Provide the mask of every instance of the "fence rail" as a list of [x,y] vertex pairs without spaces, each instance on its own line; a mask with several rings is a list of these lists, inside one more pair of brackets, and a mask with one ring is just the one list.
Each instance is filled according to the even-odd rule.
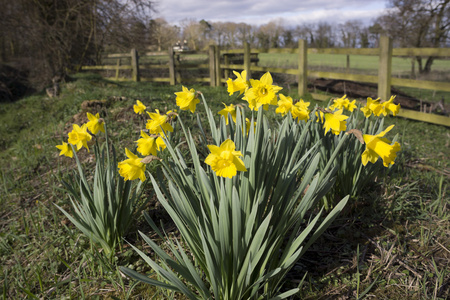
[[[392,85],[450,92],[450,82],[428,81],[409,79],[395,78],[391,76],[392,70],[392,57],[396,56],[413,58],[419,56],[450,57],[450,48],[392,48],[392,39],[382,36],[379,43],[380,48],[307,48],[305,40],[300,40],[297,48],[250,49],[249,44],[245,44],[243,49],[222,50],[217,46],[211,45],[208,51],[204,52],[189,51],[183,52],[175,52],[171,48],[163,52],[146,52],[140,57],[135,49],[128,53],[107,54],[104,58],[117,60],[115,65],[83,66],[83,70],[115,70],[115,76],[107,79],[122,81],[130,79],[125,77],[120,77],[120,70],[131,70],[131,79],[137,81],[166,82],[170,84],[199,82],[208,83],[212,86],[222,85],[230,76],[232,70],[246,70],[250,79],[252,71],[257,71],[295,75],[297,79],[299,97],[303,96],[307,91],[307,77],[355,81],[369,83],[375,83],[378,87],[378,97],[382,99],[389,99]],[[308,70],[307,58],[308,54],[340,54],[347,55],[347,70],[349,66],[349,55],[366,55],[379,57],[378,75],[369,75],[333,72],[316,71]],[[298,68],[281,68],[258,66],[258,57],[259,53],[289,53],[298,55]],[[403,110],[402,117],[443,125],[450,127],[450,118],[448,117],[414,111]],[[141,70],[168,70],[168,77],[141,77]],[[187,63],[181,58],[192,54],[203,55],[208,59],[206,63]],[[182,77],[182,71],[200,69],[206,70],[208,77]],[[169,61],[163,64],[139,63],[140,58],[154,58],[161,55]],[[315,99],[322,100],[328,98],[317,94],[312,94]],[[124,59],[129,60],[127,64],[121,63]]]

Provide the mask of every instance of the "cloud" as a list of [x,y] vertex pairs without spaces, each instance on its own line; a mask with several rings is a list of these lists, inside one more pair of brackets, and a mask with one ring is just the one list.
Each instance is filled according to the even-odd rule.
[[295,0],[282,1],[264,0],[255,1],[251,0],[226,1],[220,0],[160,0],[156,7],[158,12],[154,17],[161,17],[174,24],[186,19],[205,20],[213,22],[244,22],[249,24],[258,25],[265,24],[272,20],[283,19],[285,24],[290,25],[296,25],[306,23],[325,22],[338,24],[350,20],[370,21],[385,11],[385,6],[386,0],[305,0],[301,1]]

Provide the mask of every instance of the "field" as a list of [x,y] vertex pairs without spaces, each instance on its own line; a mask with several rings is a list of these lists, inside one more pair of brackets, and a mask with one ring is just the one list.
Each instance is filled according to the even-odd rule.
[[[137,98],[152,108],[171,109],[175,107],[175,92],[181,91],[181,87],[146,83],[124,82],[118,83],[106,81],[94,74],[76,74],[72,81],[62,85],[62,95],[56,99],[50,99],[43,93],[28,97],[13,103],[0,103],[0,282],[2,299],[94,299],[98,298],[121,299],[183,299],[168,292],[128,280],[118,272],[117,266],[129,266],[140,272],[150,272],[149,268],[128,245],[110,262],[106,261],[53,204],[69,208],[68,197],[61,189],[61,180],[76,166],[72,160],[58,156],[59,152],[55,147],[65,138],[73,122],[80,121],[81,103],[86,100],[108,100],[100,110],[109,126],[112,141],[123,159],[123,147],[130,147],[139,132],[140,119],[135,117],[132,107]],[[450,216],[449,212],[450,174],[450,129],[443,127],[392,117],[386,119],[387,124],[395,124],[392,134],[399,133],[402,151],[393,168],[370,185],[360,199],[349,204],[345,211],[312,247],[289,274],[286,285],[295,285],[306,275],[304,285],[292,299],[352,299],[365,297],[375,299],[446,299],[450,297]],[[197,90],[201,90],[207,99],[215,99],[210,104],[213,111],[218,111],[231,101],[224,87],[193,86]],[[150,253],[136,233],[139,229],[150,236],[152,231],[143,218],[138,218],[125,239]],[[147,211],[170,227],[170,219],[152,197],[146,207]],[[377,68],[377,58],[373,62],[351,57],[351,68]],[[261,60],[280,68],[287,65],[290,58],[276,59],[267,54],[261,56]],[[322,56],[316,65],[332,65],[344,69],[345,63],[332,58],[328,61]],[[410,60],[399,60],[396,64],[406,72],[410,69]],[[89,154],[82,158],[85,165],[93,166]],[[290,89],[289,94],[296,99],[296,89]],[[444,71],[450,68],[446,60]],[[325,105],[304,97],[315,104]]]
[[[349,67],[347,70],[347,56],[338,54],[308,54],[308,69],[312,71],[319,71],[371,75],[378,75],[379,59],[377,56],[359,55],[349,55]],[[286,53],[259,53],[258,57],[259,59],[258,66],[264,67],[283,68],[290,69],[297,68],[298,55]],[[418,70],[417,61],[415,64],[415,78],[419,80],[435,81],[446,82],[450,81],[450,60],[446,59],[435,59],[432,67],[432,71],[428,74],[419,74]],[[168,77],[168,69],[152,68],[151,65],[168,64],[168,55],[162,55],[160,56],[144,56],[140,57],[140,63],[146,66],[150,65],[150,69],[141,71],[143,77]],[[450,98],[450,92],[393,86],[412,96],[425,101],[437,102],[443,98],[445,100]],[[392,64],[392,77],[405,78],[411,78],[411,58],[403,57],[393,57]],[[190,54],[180,53],[180,61],[185,65],[202,63],[203,64],[208,64],[208,56],[205,54]],[[280,74],[278,84],[295,84],[296,80],[294,75]],[[195,68],[188,71],[183,71],[182,76],[194,76],[201,77],[208,76],[207,72],[199,73]],[[116,59],[105,59],[102,63],[114,66],[116,65]],[[121,76],[130,77],[129,71],[121,71]],[[107,77],[115,77],[115,71],[108,71]],[[122,59],[122,64],[129,64],[128,59]]]
[[[328,67],[345,69],[347,65],[347,56],[339,54],[308,54],[308,65],[312,67],[323,68],[328,68]],[[259,53],[260,65],[265,66],[297,68],[297,54]],[[365,74],[370,74],[377,75],[378,66],[378,56],[358,55],[350,55],[350,68],[359,71],[363,70],[370,72]],[[392,66],[392,76],[410,75],[411,71],[411,58],[397,57],[393,57]],[[440,59],[434,61],[432,68],[434,71],[443,72],[448,72],[450,69],[450,60]],[[416,64],[416,73],[417,71],[417,62]]]

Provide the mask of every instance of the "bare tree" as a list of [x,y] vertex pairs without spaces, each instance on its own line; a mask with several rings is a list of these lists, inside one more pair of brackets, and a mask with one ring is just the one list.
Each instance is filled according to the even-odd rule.
[[320,22],[322,23],[318,23],[314,33],[315,38],[314,43],[315,43],[315,47],[320,48],[327,48],[334,47],[335,45],[335,41],[333,27],[329,24],[325,22]]
[[341,36],[342,46],[346,48],[356,48],[360,43],[361,34],[361,30],[363,27],[362,22],[353,20],[354,21],[348,21],[343,24],[338,25],[339,31]]
[[[447,45],[449,41],[450,21],[450,0],[390,0],[389,4],[390,8],[387,14],[380,17],[377,20],[385,32],[391,36],[396,44],[401,47],[441,47]],[[418,64],[420,73],[426,73],[430,72],[434,57],[428,57],[424,66],[421,57],[416,58]]]
[[226,24],[223,22],[213,22],[212,25],[213,29],[212,34],[212,39],[214,42],[216,44],[221,47],[224,47],[225,45],[225,40]]
[[237,24],[238,35],[237,37],[240,46],[243,46],[246,42],[250,44],[251,47],[256,47],[256,39],[255,30],[256,30],[254,26],[244,23],[243,24],[242,22]]
[[236,23],[232,22],[226,22],[224,25],[224,30],[225,28],[224,34],[225,32],[225,45],[229,48],[236,48],[238,43],[238,39],[237,41],[238,35],[238,27]]
[[380,23],[376,22],[374,24],[368,27],[369,37],[369,42],[371,46],[375,48],[379,47],[379,43],[380,35],[383,34],[384,34],[384,30]]
[[180,28],[176,26],[169,24],[164,18],[158,18],[150,21],[150,28],[151,38],[152,44],[156,46],[157,51],[167,50],[168,47],[174,45],[177,41],[181,39],[180,34]]
[[284,47],[287,48],[293,48],[297,46],[297,41],[295,38],[295,33],[294,29],[290,28],[284,28],[282,32],[282,38],[281,36],[283,48]]
[[281,37],[284,30],[284,26],[283,21],[280,19],[275,21],[270,21],[269,23],[260,26],[257,33],[257,37],[259,41],[260,48],[277,48],[281,46]]
[[182,30],[182,34],[183,38],[187,40],[189,47],[193,50],[198,50],[202,48],[204,44],[204,41],[202,41],[202,34],[203,36],[201,25],[199,22],[194,19],[185,19],[180,22],[180,23]]
[[143,41],[142,35],[147,35],[146,20],[150,15],[152,7],[152,1],[136,0],[20,0],[13,1],[0,0],[0,7],[2,7],[2,18],[0,18],[0,49],[2,61],[12,63],[21,68],[28,69],[33,77],[42,84],[49,82],[56,74],[62,77],[71,70],[77,70],[80,65],[87,62],[95,63],[99,58],[99,53],[107,47],[115,48],[127,45],[129,47]]

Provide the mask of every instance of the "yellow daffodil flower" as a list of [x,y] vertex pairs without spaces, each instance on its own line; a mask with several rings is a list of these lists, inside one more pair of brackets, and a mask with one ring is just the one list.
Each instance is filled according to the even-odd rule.
[[272,85],[273,81],[271,74],[267,72],[258,80],[250,79],[250,83],[252,87],[248,89],[245,93],[244,100],[248,101],[250,109],[257,111],[261,106],[265,106],[266,109],[268,105],[277,105],[277,98],[276,93],[282,89],[282,88],[278,86]]
[[383,161],[383,165],[386,167],[393,164],[398,152],[401,148],[400,143],[396,142],[392,145],[390,145],[391,141],[382,137],[394,127],[394,125],[390,125],[387,129],[376,135],[363,135],[363,138],[366,145],[366,148],[362,155],[361,159],[364,166],[366,166],[368,162],[375,163],[378,159],[378,157],[381,157]]
[[89,122],[85,124],[89,130],[92,134],[96,134],[100,131],[104,133],[105,132],[103,120],[102,119],[101,120],[98,112],[95,116],[88,112],[87,111],[87,116],[89,120]]
[[298,108],[303,110],[307,110],[309,111],[310,102],[304,102],[303,99],[301,99],[297,102],[296,102],[294,106],[298,107]]
[[159,134],[163,132],[163,131],[168,132],[173,132],[173,127],[168,123],[167,122],[168,116],[166,115],[160,115],[159,110],[155,109],[156,113],[153,113],[147,112],[151,119],[147,121],[146,125],[146,129],[148,129],[150,134]]
[[289,96],[287,97],[281,94],[279,95],[280,99],[277,104],[278,106],[275,112],[280,114],[283,116],[284,116],[290,111],[293,106],[293,99],[290,97]]
[[329,106],[330,111],[331,110],[335,110],[336,109],[338,110],[346,108],[349,102],[345,94],[343,97],[339,98],[333,100],[333,104]]
[[230,96],[234,93],[238,91],[240,95],[245,92],[248,88],[249,85],[247,79],[247,73],[244,69],[240,75],[237,71],[233,71],[237,78],[233,81],[230,77],[227,81],[227,92],[228,90]]
[[205,163],[211,166],[212,170],[220,177],[231,178],[237,174],[237,171],[247,171],[247,170],[243,162],[239,157],[244,155],[239,151],[235,151],[235,143],[230,139],[226,139],[220,146],[212,145],[208,145],[208,147],[211,152],[206,158]]
[[310,102],[304,102],[301,98],[300,101],[299,101],[292,106],[291,111],[292,116],[295,121],[296,118],[298,123],[300,120],[304,120],[306,122],[309,118],[309,114],[310,112],[308,108],[310,104]]
[[63,142],[62,145],[58,145],[55,147],[61,150],[61,151],[59,155],[61,156],[62,155],[72,158],[73,158],[73,152],[72,148],[69,143]]
[[316,122],[320,122],[323,123],[324,121],[324,113],[321,111],[317,111],[315,112],[316,118],[317,116]]
[[140,161],[141,159],[126,148],[125,147],[125,152],[128,159],[118,163],[119,173],[123,178],[124,176],[125,181],[130,180],[134,180],[138,178],[143,182],[146,178],[145,175],[145,171],[146,165]]
[[83,146],[89,151],[89,149],[87,143],[89,141],[93,138],[92,137],[87,131],[87,124],[83,124],[80,128],[77,124],[73,124],[73,129],[72,131],[68,133],[68,142],[73,145],[76,146],[76,150],[80,150]]
[[343,110],[342,109],[331,113],[325,113],[324,116],[325,121],[323,126],[325,130],[325,135],[331,128],[331,132],[336,135],[339,135],[340,132],[346,130],[346,119],[350,117],[343,115],[342,114]]
[[147,135],[144,131],[141,131],[141,137],[143,137],[136,141],[137,145],[137,150],[141,155],[146,156],[150,155],[157,156],[157,151],[160,151],[166,148],[166,146],[163,140],[160,136],[156,137]]
[[353,100],[351,103],[345,94],[343,97],[335,99],[333,102],[333,103],[330,107],[329,105],[330,110],[335,110],[335,109],[339,110],[341,109],[345,109],[351,112],[357,107],[356,104],[356,100]]
[[133,107],[135,113],[137,114],[141,114],[145,111],[147,107],[139,100],[136,100],[136,103]]
[[381,113],[385,116],[390,113],[392,113],[393,116],[396,116],[398,113],[400,109],[400,104],[396,105],[393,102],[396,96],[394,95],[395,96],[391,96],[391,98],[387,101],[381,103],[382,109],[381,108]]
[[190,89],[190,90],[183,86],[182,87],[183,92],[177,92],[174,94],[178,97],[176,97],[176,102],[177,106],[179,106],[181,110],[189,110],[193,113],[194,113],[196,109],[196,105],[201,101],[196,97],[195,91],[194,89]]
[[223,116],[224,116],[227,125],[229,124],[228,115],[229,114],[231,114],[231,116],[234,122],[236,123],[236,110],[235,105],[231,104],[228,106],[224,103],[222,104],[226,107],[217,113]]
[[372,113],[376,116],[378,116],[380,115],[382,110],[382,106],[380,103],[380,99],[375,99],[375,100],[369,97],[368,96],[366,106],[361,108],[360,110],[363,112],[366,118],[370,117]]
[[356,107],[357,109],[356,100],[353,100],[351,103],[350,100],[345,108],[346,109],[351,112],[353,112]]

